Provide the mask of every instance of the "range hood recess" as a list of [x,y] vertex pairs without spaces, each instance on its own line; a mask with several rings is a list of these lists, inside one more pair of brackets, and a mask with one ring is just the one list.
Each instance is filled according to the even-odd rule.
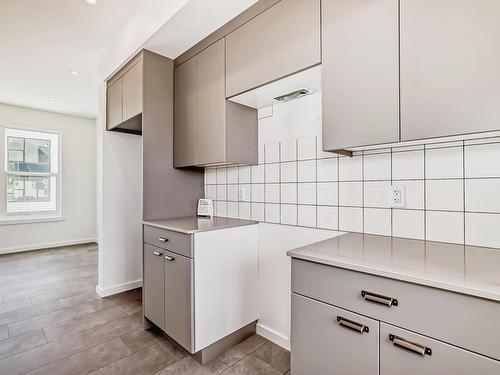
[[320,91],[321,91],[321,65],[316,66],[262,86],[235,96],[228,98],[228,100],[254,108],[259,109],[275,104],[292,100]]

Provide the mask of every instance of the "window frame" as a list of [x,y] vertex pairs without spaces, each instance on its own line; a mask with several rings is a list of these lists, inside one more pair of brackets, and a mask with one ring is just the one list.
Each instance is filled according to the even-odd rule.
[[[4,124],[0,124],[0,137],[1,141],[0,152],[1,174],[0,175],[0,225],[12,224],[28,222],[37,222],[58,221],[62,219],[62,135],[60,131],[48,130],[42,127],[28,127]],[[57,137],[57,154],[55,158],[57,164],[56,172],[22,172],[8,171],[8,153],[6,129],[50,134]],[[32,177],[41,176],[50,178],[55,176],[56,192],[55,202],[56,206],[55,211],[15,212],[7,212],[7,179],[9,175],[12,176],[28,176]],[[51,153],[54,147],[51,146]]]

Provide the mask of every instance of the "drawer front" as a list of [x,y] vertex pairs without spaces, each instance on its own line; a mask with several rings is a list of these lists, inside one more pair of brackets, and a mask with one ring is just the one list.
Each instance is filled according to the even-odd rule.
[[164,250],[145,244],[144,245],[144,300],[144,315],[155,324],[162,329],[165,329],[165,325],[164,282]]
[[500,362],[479,355],[453,346],[430,338],[409,332],[393,326],[381,323],[380,328],[380,375],[398,375],[402,374],[409,375],[441,375],[445,374],[462,375],[487,375],[500,374]]
[[[500,360],[500,303],[488,300],[381,277],[305,261],[292,259],[292,291],[328,303],[392,324],[407,328],[411,330]],[[382,304],[391,301],[385,297],[395,298],[390,306]],[[363,297],[362,291],[368,292]]]
[[192,236],[190,235],[180,233],[162,229],[148,226],[144,226],[144,242],[176,253],[182,255],[192,258]]
[[375,375],[379,373],[379,322],[305,297],[292,293],[291,364],[291,370],[294,375],[354,374],[359,375]]

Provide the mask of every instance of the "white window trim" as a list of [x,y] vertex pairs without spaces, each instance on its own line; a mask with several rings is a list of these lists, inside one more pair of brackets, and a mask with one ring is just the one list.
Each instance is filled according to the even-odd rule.
[[[59,131],[49,130],[42,127],[27,127],[14,125],[0,124],[0,137],[2,146],[0,146],[0,163],[1,167],[0,180],[0,226],[5,225],[25,224],[34,223],[51,222],[66,221],[62,215],[62,167],[62,133]],[[7,215],[6,169],[6,156],[7,152],[5,142],[5,128],[20,130],[47,133],[58,135],[58,153],[57,157],[58,163],[58,173],[50,173],[47,175],[56,175],[57,186],[56,203],[56,212],[13,213]],[[22,174],[24,173],[10,172],[8,174]],[[44,176],[48,173],[42,173]]]

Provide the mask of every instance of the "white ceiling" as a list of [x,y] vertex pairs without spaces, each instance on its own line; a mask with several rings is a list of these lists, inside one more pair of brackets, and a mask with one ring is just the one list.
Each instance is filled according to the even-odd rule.
[[[0,103],[11,104],[93,118],[98,114],[98,89],[104,78],[115,70],[120,64],[143,46],[173,59],[257,1],[254,0],[98,0],[96,5],[90,5],[84,0],[0,0]],[[72,75],[69,70],[81,72],[78,76]]]

